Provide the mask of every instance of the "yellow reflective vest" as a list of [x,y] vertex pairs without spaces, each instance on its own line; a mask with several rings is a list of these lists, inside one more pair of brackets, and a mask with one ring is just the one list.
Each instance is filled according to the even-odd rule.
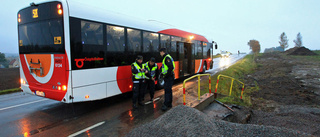
[[175,64],[173,58],[168,54],[163,58],[162,65],[162,72],[165,76],[166,73],[167,75],[168,67],[165,63],[165,60],[168,56],[170,58],[173,64],[172,74],[174,74],[175,66]]
[[[155,76],[156,71],[158,67],[156,63],[155,63],[154,67],[150,68],[149,67],[149,62],[145,62],[147,63],[143,64],[144,66],[143,67],[147,69],[149,72],[151,76],[151,78],[154,78]],[[146,79],[149,79],[147,76]]]
[[136,80],[137,79],[145,79],[146,78],[145,73],[140,71],[140,69],[144,69],[144,65],[142,63],[142,68],[135,62],[133,63],[134,67],[138,70],[138,73],[134,74],[135,73],[132,73]]

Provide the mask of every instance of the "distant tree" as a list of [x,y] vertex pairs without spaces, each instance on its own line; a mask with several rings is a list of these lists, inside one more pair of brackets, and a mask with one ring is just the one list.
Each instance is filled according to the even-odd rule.
[[5,54],[0,52],[0,62],[6,62],[6,59]]
[[252,48],[252,52],[256,54],[258,54],[260,51],[260,46],[259,41],[255,40],[250,40],[248,43],[248,44],[250,47],[251,50]]
[[295,47],[302,47],[302,37],[300,33],[300,31],[297,35],[296,40],[293,40],[294,44],[295,42]]
[[0,67],[2,65],[6,68],[8,68],[9,63],[6,58],[4,53],[1,53],[0,51]]
[[288,41],[290,40],[288,40],[286,35],[284,31],[280,36],[280,40],[279,43],[280,45],[283,49],[284,51],[286,47],[287,49],[289,45],[288,46]]

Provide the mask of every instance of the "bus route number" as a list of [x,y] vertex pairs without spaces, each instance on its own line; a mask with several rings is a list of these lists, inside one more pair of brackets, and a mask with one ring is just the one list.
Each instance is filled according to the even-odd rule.
[[62,64],[55,64],[55,67],[58,68],[62,68]]
[[33,16],[33,18],[38,18],[38,9],[34,9],[32,10]]

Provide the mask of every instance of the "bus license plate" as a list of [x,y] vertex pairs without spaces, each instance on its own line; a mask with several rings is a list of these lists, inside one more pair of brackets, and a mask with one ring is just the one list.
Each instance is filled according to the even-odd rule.
[[36,95],[40,96],[45,97],[45,93],[41,91],[36,91]]

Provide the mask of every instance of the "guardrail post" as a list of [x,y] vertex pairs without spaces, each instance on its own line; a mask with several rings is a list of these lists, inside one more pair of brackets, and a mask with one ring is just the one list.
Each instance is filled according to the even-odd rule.
[[240,99],[242,99],[244,89],[244,85],[243,83],[241,94]]
[[183,83],[183,104],[186,105],[186,95],[185,91],[186,93],[185,85],[186,81],[190,80],[196,77],[198,77],[198,100],[200,100],[200,84],[201,86],[200,81],[200,76],[204,76],[208,75],[209,77],[209,91],[211,95],[211,75],[209,74],[197,74],[199,75],[195,75],[191,77],[184,80]]
[[229,97],[230,95],[231,97],[232,90],[234,79],[232,78],[230,89]]
[[198,100],[200,100],[200,75],[198,75]]
[[185,83],[183,83],[183,104],[186,105],[186,101],[185,88]]
[[216,100],[217,96],[217,90],[219,81],[220,75],[218,75],[215,89],[214,97]]
[[241,100],[243,95],[244,89],[244,83],[236,79],[235,79],[232,77],[220,74],[219,76],[218,74],[217,80],[216,87],[214,95],[215,99],[217,95],[217,90],[220,76],[227,77],[225,78],[230,78],[232,80],[231,83],[230,89],[229,96],[231,96],[233,85],[234,80],[235,80],[242,84],[242,86],[243,84],[240,98]]
[[211,75],[209,75],[209,93],[211,96]]

